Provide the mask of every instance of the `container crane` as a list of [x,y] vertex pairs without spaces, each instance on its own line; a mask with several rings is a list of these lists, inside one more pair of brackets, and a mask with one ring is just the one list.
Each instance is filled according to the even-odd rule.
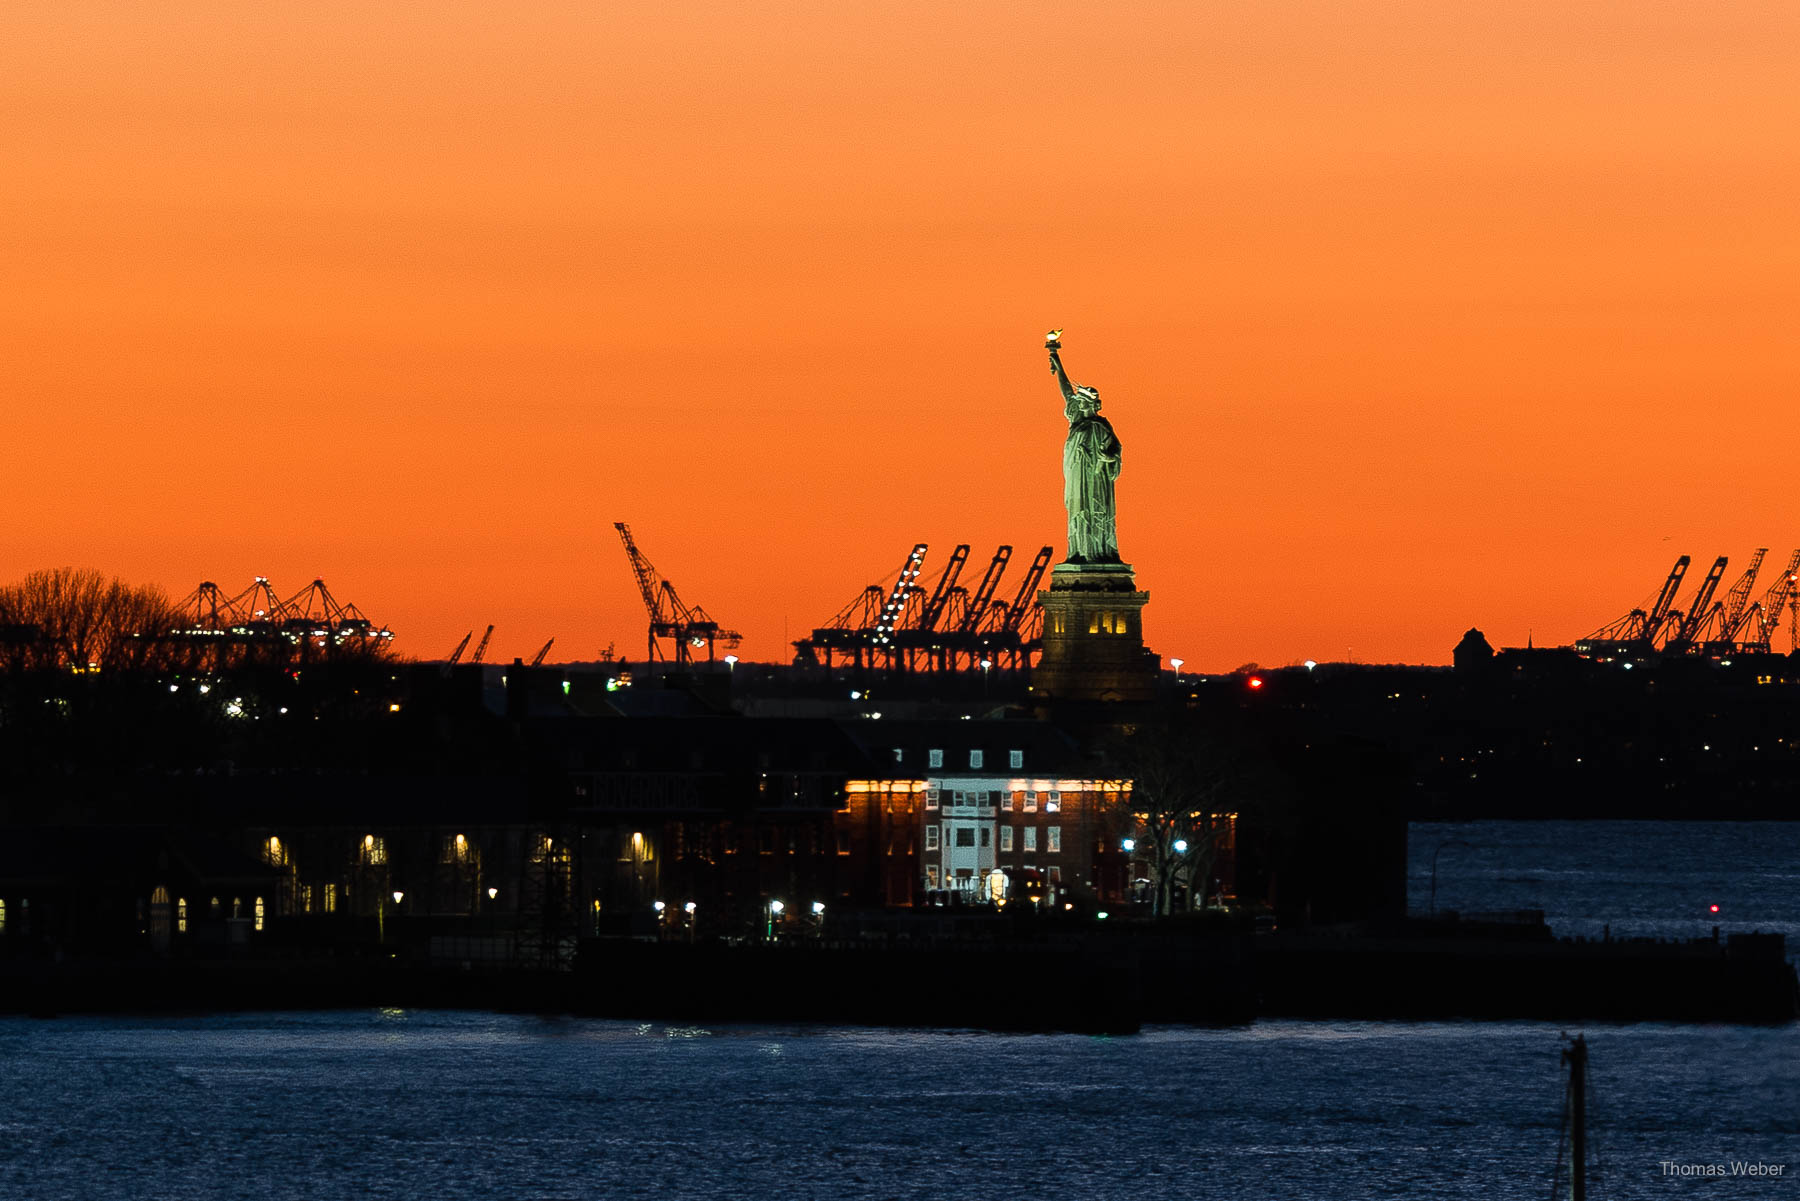
[[660,640],[669,640],[673,647],[673,661],[682,664],[694,663],[696,651],[704,649],[706,660],[712,662],[716,646],[734,650],[741,642],[741,634],[723,628],[699,606],[689,606],[683,603],[671,582],[659,576],[653,566],[637,547],[626,522],[615,522],[634,574],[648,617],[648,658],[669,660]]
[[[1666,649],[1673,653],[1685,652],[1693,648],[1701,629],[1712,616],[1712,597],[1728,564],[1727,556],[1719,556],[1712,565],[1684,615],[1671,612],[1670,617],[1674,630],[1669,639]],[[1680,621],[1673,621],[1679,615]]]
[[471,656],[471,664],[479,664],[483,662],[484,656],[495,627],[490,623],[476,646]]
[[531,661],[530,666],[537,667],[541,665],[544,659],[554,642],[554,637],[552,637],[538,650]]

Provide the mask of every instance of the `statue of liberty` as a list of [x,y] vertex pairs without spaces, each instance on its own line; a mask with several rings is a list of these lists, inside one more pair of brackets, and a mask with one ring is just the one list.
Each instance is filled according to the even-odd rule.
[[1046,335],[1051,367],[1065,399],[1065,417],[1070,423],[1064,451],[1065,504],[1068,522],[1068,544],[1066,562],[1079,565],[1120,563],[1116,534],[1115,483],[1121,469],[1122,446],[1107,419],[1097,415],[1101,402],[1097,389],[1071,383],[1060,361],[1060,328]]

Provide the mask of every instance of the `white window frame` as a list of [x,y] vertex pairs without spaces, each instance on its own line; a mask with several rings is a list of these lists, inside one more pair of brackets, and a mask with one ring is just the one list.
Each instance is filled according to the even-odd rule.
[[984,760],[984,751],[979,749],[971,749],[969,752],[969,767],[974,770],[983,768]]
[[1036,812],[1038,809],[1038,795],[1036,791],[1032,790],[1027,790],[1025,794],[1024,812]]
[[1061,849],[1060,826],[1054,825],[1046,827],[1047,852],[1052,853],[1060,853]]
[[937,825],[934,823],[926,826],[925,830],[926,840],[925,850],[930,853],[939,850],[939,830]]
[[1010,769],[1015,770],[1021,769],[1023,765],[1023,751],[1019,749],[1014,749],[1009,751],[1009,765]]
[[1009,824],[1001,826],[1000,833],[1000,852],[1011,853],[1014,845],[1014,827]]
[[926,793],[925,808],[928,810],[935,810],[939,808],[940,790],[936,788],[929,788]]
[[1023,828],[1024,835],[1023,850],[1028,853],[1034,853],[1037,849],[1037,827],[1028,825]]
[[943,752],[941,748],[932,748],[928,750],[928,767],[933,768],[941,768],[943,765]]

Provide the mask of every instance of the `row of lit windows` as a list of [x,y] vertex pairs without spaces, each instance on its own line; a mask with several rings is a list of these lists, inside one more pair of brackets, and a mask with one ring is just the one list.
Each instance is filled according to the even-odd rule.
[[[938,825],[926,826],[925,851],[930,852],[951,845],[954,835],[954,848],[987,848],[991,846],[991,828],[984,825],[979,827],[964,825],[953,827],[945,824],[941,836]],[[1046,826],[1045,831],[1045,849],[1053,854],[1061,851],[1060,826]],[[1026,851],[1038,850],[1038,826],[1024,826],[1016,828],[1022,830],[1022,849]],[[1015,846],[1015,826],[1000,826],[1000,851],[1011,852]]]
[[[1041,794],[1035,790],[1017,790],[1007,794],[997,790],[951,790],[950,804],[960,806],[971,805],[985,807],[998,806],[1004,810],[1022,806],[1024,812],[1037,812]],[[1043,793],[1045,812],[1059,812],[1062,799],[1062,792],[1053,790]],[[926,794],[926,810],[939,809],[942,798],[941,789],[929,789]]]
[[[940,748],[932,748],[927,751],[927,767],[932,768],[943,768],[945,751]],[[985,765],[985,751],[981,749],[969,749],[968,754],[968,766],[972,769],[982,769]],[[1010,770],[1020,770],[1023,766],[1023,751],[1018,749],[1008,750],[1008,765]],[[905,763],[904,748],[893,748],[894,763]]]

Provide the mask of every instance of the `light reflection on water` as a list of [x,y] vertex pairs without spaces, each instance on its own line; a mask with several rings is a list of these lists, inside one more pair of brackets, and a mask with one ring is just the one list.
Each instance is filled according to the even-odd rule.
[[[311,1197],[954,1197],[1543,1197],[1554,1158],[1562,1102],[1559,1028],[1535,1023],[1262,1023],[1238,1030],[1151,1029],[1136,1037],[1032,1036],[793,1027],[682,1026],[442,1012],[365,1012],[178,1019],[0,1020],[9,1101],[0,1153],[0,1196]],[[1592,1027],[1595,1137],[1622,1197],[1668,1187],[1656,1163],[1743,1158],[1800,1165],[1800,1033],[1793,1028],[1636,1026]]]

